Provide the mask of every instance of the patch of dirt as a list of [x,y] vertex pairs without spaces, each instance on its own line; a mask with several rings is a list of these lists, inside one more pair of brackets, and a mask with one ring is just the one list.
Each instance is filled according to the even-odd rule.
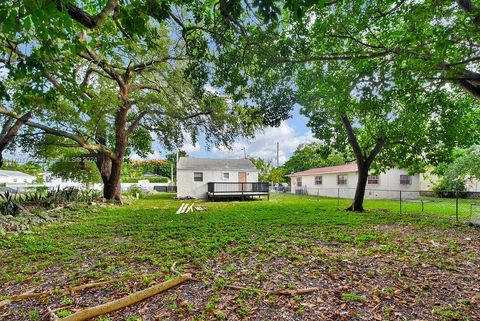
[[[380,235],[377,239],[360,244],[327,242],[315,240],[306,240],[300,244],[277,244],[273,247],[263,244],[248,251],[237,251],[233,248],[227,249],[201,267],[183,266],[184,270],[192,272],[200,281],[191,281],[140,303],[107,315],[112,320],[198,320],[411,320],[480,320],[480,229],[462,229],[418,228],[408,225],[378,225],[368,231]],[[0,320],[34,320],[32,311],[36,310],[41,316],[46,314],[48,308],[55,309],[62,307],[66,310],[72,311],[104,303],[142,289],[155,283],[147,279],[141,280],[134,279],[63,296],[53,296],[40,300],[27,300],[13,303],[0,311]],[[43,272],[45,283],[36,286],[38,291],[68,285],[67,272],[53,268]],[[316,292],[294,296],[269,294],[263,291],[272,291],[280,289],[301,289],[311,287],[319,288]],[[1,293],[21,293],[32,286],[12,283],[0,287]],[[153,265],[138,271],[139,274],[160,273]],[[261,291],[233,289],[229,285],[244,287]]]

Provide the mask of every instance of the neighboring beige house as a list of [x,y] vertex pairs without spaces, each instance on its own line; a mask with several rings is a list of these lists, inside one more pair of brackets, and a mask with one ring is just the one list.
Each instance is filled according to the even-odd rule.
[[[310,169],[305,171],[294,173],[288,175],[291,179],[291,193],[301,193],[313,195],[348,198],[353,198],[357,184],[358,170],[356,164],[341,165]],[[403,169],[391,169],[384,173],[377,175],[372,175],[368,177],[365,198],[399,198],[402,190],[402,197],[407,198],[414,198],[418,197],[420,188],[420,178],[418,174],[413,175],[409,175],[407,171]]]
[[251,161],[247,159],[210,159],[202,158],[180,157],[177,166],[177,197],[190,197],[203,199],[208,197],[208,183],[216,183],[216,187],[226,191],[230,191],[237,194],[242,192],[246,195],[251,192],[252,184],[243,185],[234,183],[246,183],[250,182],[254,183],[258,182],[258,171]]

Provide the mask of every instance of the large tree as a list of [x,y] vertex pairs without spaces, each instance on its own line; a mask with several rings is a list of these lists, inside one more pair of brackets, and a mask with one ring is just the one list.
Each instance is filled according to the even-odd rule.
[[363,203],[368,175],[375,171],[382,171],[394,167],[406,168],[412,172],[422,171],[425,165],[438,163],[448,156],[454,147],[471,142],[472,136],[461,130],[474,126],[476,111],[471,108],[472,101],[462,93],[454,90],[442,92],[428,84],[421,84],[419,89],[415,83],[397,83],[389,73],[382,74],[382,70],[368,64],[359,64],[334,61],[308,65],[301,69],[298,77],[299,97],[303,107],[302,111],[309,119],[309,124],[317,138],[322,139],[324,143],[338,150],[352,150],[358,167],[358,179],[354,199],[350,209],[354,211],[363,211]]
[[[78,46],[76,54],[58,44],[48,48],[34,44],[35,33],[29,38],[5,39],[2,60],[11,73],[5,84],[9,85],[8,101],[0,109],[0,113],[55,138],[40,139],[39,144],[54,144],[62,147],[81,148],[94,158],[104,183],[104,198],[121,200],[120,187],[121,169],[124,158],[133,150],[142,155],[151,150],[152,132],[167,149],[182,144],[186,135],[195,142],[199,134],[205,134],[207,143],[227,145],[239,134],[247,136],[252,135],[254,127],[259,124],[251,114],[250,110],[243,110],[227,96],[205,88],[186,77],[186,57],[175,49],[178,43],[173,43],[163,26],[150,25],[151,39],[150,47],[133,41],[127,47],[123,41],[116,41],[108,30],[97,34],[95,41],[82,30],[81,36],[72,40]],[[25,120],[24,110],[33,117]],[[238,122],[238,117],[242,117],[244,121]]]
[[[55,144],[84,149],[95,156],[105,186],[104,196],[119,199],[119,184],[121,164],[129,149],[148,150],[149,132],[158,132],[167,147],[180,142],[187,132],[194,140],[201,132],[208,133],[206,142],[228,144],[236,134],[251,135],[258,118],[265,124],[276,124],[287,116],[292,104],[292,92],[279,77],[252,77],[262,86],[276,90],[272,92],[247,90],[252,81],[244,77],[223,79],[225,70],[245,76],[242,64],[227,66],[218,53],[223,44],[234,41],[232,30],[238,31],[237,14],[229,15],[242,9],[225,2],[207,5],[200,2],[165,2],[151,1],[127,3],[110,1],[76,2],[65,1],[29,2],[6,1],[0,9],[0,16],[3,20],[0,40],[3,47],[1,61],[9,71],[11,87],[15,83],[16,89],[9,88],[2,92],[8,96],[14,93],[14,102],[7,102],[0,110],[2,114],[17,120],[22,119],[24,111],[33,112],[33,118],[24,123],[49,135],[61,137]],[[248,108],[239,108],[237,102]]]
[[[317,137],[338,148],[349,146],[355,156],[359,169],[359,179],[352,210],[361,211],[367,177],[371,168],[381,170],[395,166],[407,167],[412,170],[419,170],[425,162],[435,162],[457,144],[467,143],[471,136],[459,134],[459,128],[468,129],[469,134],[479,129],[471,120],[475,119],[475,103],[479,96],[475,93],[478,80],[478,46],[476,40],[476,8],[470,1],[444,2],[378,1],[276,2],[259,1],[261,10],[251,12],[247,8],[237,17],[240,22],[233,44],[222,47],[221,58],[228,62],[237,61],[245,63],[244,73],[225,70],[225,82],[232,83],[235,79],[252,77],[261,74],[264,82],[279,85],[277,80],[281,78],[297,91],[304,114],[310,117],[309,123]],[[272,88],[266,85],[256,87],[264,93]],[[265,19],[261,22],[257,14],[262,14]],[[466,93],[473,93],[472,99]]]

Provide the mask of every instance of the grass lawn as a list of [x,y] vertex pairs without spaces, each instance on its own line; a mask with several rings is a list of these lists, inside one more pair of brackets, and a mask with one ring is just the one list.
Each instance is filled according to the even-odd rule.
[[[60,309],[57,314],[63,316],[78,309],[115,299],[171,277],[169,267],[176,261],[178,270],[191,272],[202,282],[191,282],[98,320],[239,320],[243,319],[274,320],[432,320],[477,320],[480,313],[480,229],[423,217],[413,214],[382,210],[394,208],[396,203],[391,201],[369,201],[366,207],[374,210],[359,214],[337,210],[337,200],[287,195],[273,195],[269,201],[203,203],[207,211],[178,215],[174,213],[182,202],[171,200],[172,195],[157,194],[121,207],[100,206],[85,210],[75,218],[21,235],[8,235],[0,239],[0,295],[20,294],[32,289],[36,291],[53,290],[49,298],[15,302],[0,310],[0,320],[40,320],[48,308]],[[319,287],[317,292],[294,297],[263,294],[253,290],[236,290],[225,286],[229,284],[266,290],[289,288]],[[60,296],[54,294],[56,289],[101,280],[121,278],[127,276],[140,276],[106,286]]]

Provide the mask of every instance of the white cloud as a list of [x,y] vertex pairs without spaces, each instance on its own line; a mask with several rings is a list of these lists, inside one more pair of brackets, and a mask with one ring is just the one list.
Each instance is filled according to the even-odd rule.
[[302,135],[297,135],[293,127],[292,127],[286,122],[282,122],[279,127],[270,127],[258,133],[255,138],[249,141],[245,140],[236,140],[230,149],[220,148],[214,148],[212,151],[217,158],[240,158],[244,156],[243,148],[246,148],[247,156],[264,158],[264,159],[276,161],[276,147],[278,141],[279,145],[279,163],[283,164],[297,147],[298,145],[317,141],[313,136],[312,132],[309,131]]

